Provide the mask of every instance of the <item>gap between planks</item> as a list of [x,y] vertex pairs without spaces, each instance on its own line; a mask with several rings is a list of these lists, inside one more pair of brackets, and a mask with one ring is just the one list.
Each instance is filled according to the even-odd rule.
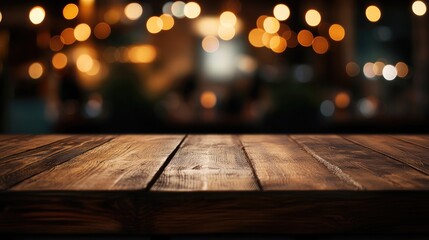
[[240,147],[246,159],[246,160],[250,167],[254,178],[256,183],[257,183],[258,189],[259,191],[263,191],[264,190],[261,182],[257,174],[255,167],[250,158],[242,142],[240,135],[235,136],[237,137]]

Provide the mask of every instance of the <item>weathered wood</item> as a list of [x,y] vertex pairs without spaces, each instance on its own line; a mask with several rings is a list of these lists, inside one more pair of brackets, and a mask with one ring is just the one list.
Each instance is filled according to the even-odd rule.
[[24,180],[49,169],[73,158],[112,139],[110,136],[73,136],[44,146],[6,157],[0,159],[0,190],[4,190]]
[[332,173],[322,164],[309,154],[301,149],[296,143],[292,141],[285,135],[245,135],[240,137],[245,150],[255,170],[257,176],[262,186],[263,190],[321,190],[334,189],[339,190],[352,189],[356,187],[342,180]]
[[106,190],[140,190],[145,189],[150,181],[151,181],[167,159],[179,145],[185,135],[127,135],[125,136],[119,136],[107,143],[89,151],[66,162],[26,180],[12,188],[11,191],[38,190],[82,190],[80,191],[95,190],[99,191]]
[[61,135],[11,135],[11,136],[4,138],[0,140],[0,158],[2,158],[15,154],[23,152],[28,150],[37,148],[71,136]]
[[398,161],[408,165],[428,175],[429,175],[429,153],[428,149],[417,145],[405,142],[389,136],[383,135],[346,135],[345,138],[355,143],[363,146],[390,157]]
[[293,139],[303,146],[305,150],[316,157],[320,161],[335,172],[338,176],[363,189],[376,190],[397,190],[402,189],[425,190],[429,190],[429,177],[418,171],[404,164],[364,147],[355,144],[341,137],[333,135],[291,135]]
[[230,135],[189,135],[185,141],[155,184],[151,190],[156,191],[214,191],[229,190],[233,191],[248,190],[258,190],[257,183],[253,174],[252,169],[241,147],[238,137]]
[[425,148],[429,149],[429,135],[394,135],[392,136],[403,141],[411,143]]

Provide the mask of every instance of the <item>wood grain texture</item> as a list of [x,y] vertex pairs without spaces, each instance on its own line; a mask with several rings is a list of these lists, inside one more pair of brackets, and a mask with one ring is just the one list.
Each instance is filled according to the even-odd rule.
[[10,135],[4,137],[0,139],[0,158],[2,158],[15,154],[23,152],[28,150],[37,148],[65,138],[70,136],[62,135]]
[[227,135],[189,135],[160,177],[155,183],[151,190],[154,191],[214,191],[229,190],[233,191],[250,190],[258,190],[257,183],[253,174],[252,169],[241,147],[240,141],[237,136]]
[[301,149],[295,142],[291,141],[287,135],[242,135],[240,139],[248,156],[251,161],[257,176],[262,186],[263,190],[320,190],[335,189],[339,190],[352,189],[355,187],[342,180],[332,173],[322,164],[315,159],[309,154]]
[[291,137],[305,148],[310,153],[317,156],[320,161],[333,165],[336,169],[338,175],[348,179],[364,189],[373,190],[413,189],[414,190],[429,190],[429,178],[424,174],[408,166],[379,153],[373,151],[369,149],[355,144],[339,136],[331,135],[292,135]]
[[345,138],[355,143],[366,147],[382,154],[390,157],[398,161],[408,165],[428,175],[429,175],[429,153],[428,149],[422,147],[417,145],[405,142],[387,135],[372,135],[368,136],[362,135],[346,135]]
[[0,159],[0,190],[4,190],[24,180],[69,160],[91,149],[101,145],[113,138],[106,136],[74,136],[51,143],[38,148],[36,148]]
[[425,148],[429,149],[429,135],[394,135],[392,136],[403,141],[411,143],[419,146]]
[[47,190],[79,190],[83,191],[94,190],[100,191],[107,190],[141,190],[146,188],[148,184],[174,150],[180,143],[185,135],[126,135],[117,137],[111,141],[78,156],[69,161],[48,170],[24,181],[10,190],[15,191],[21,191],[30,190],[34,191]]

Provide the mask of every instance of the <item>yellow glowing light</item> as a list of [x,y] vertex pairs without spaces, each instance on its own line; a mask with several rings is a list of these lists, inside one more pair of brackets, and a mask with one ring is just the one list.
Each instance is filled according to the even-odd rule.
[[161,18],[156,16],[151,16],[147,21],[146,26],[148,31],[153,34],[159,33],[163,28],[163,22]]
[[376,6],[372,5],[368,7],[367,7],[365,12],[367,19],[371,22],[378,22],[381,17],[381,12],[379,8]]
[[334,24],[330,26],[329,31],[329,36],[330,36],[332,40],[336,41],[340,41],[344,39],[345,35],[345,30],[341,25],[337,24]]
[[44,69],[42,64],[38,62],[34,62],[36,63],[33,63],[29,66],[28,71],[29,76],[33,79],[38,79],[43,75]]
[[196,18],[200,15],[201,11],[201,9],[198,3],[194,2],[188,2],[184,7],[184,14],[187,18],[192,19]]
[[273,12],[274,17],[280,21],[284,21],[288,19],[290,15],[290,10],[288,6],[284,4],[278,4],[274,7]]
[[215,94],[211,91],[206,91],[202,93],[200,97],[200,102],[202,107],[207,109],[211,109],[215,107],[217,102],[217,98]]
[[313,39],[313,35],[310,31],[306,30],[301,30],[298,34],[297,39],[299,43],[300,44],[305,47],[308,47],[312,45]]
[[195,21],[194,28],[197,33],[203,37],[213,35],[217,35],[219,26],[219,22],[218,18],[214,17],[201,17]]
[[373,66],[373,71],[376,76],[382,76],[383,74],[383,69],[385,66],[386,65],[382,62],[378,61],[374,63]]
[[219,47],[219,41],[216,37],[212,36],[208,36],[204,38],[202,42],[202,46],[203,50],[209,53],[212,53],[217,51]]
[[280,24],[278,20],[276,18],[272,17],[266,17],[263,23],[263,27],[266,32],[269,33],[273,34],[278,32],[280,28]]
[[277,53],[281,53],[285,51],[287,47],[287,42],[283,37],[277,36],[275,36],[270,39],[270,47],[273,52]]
[[325,38],[321,36],[316,36],[318,37],[315,37],[312,43],[313,50],[318,54],[323,54],[327,52],[329,48],[329,44],[326,38]]
[[125,16],[130,20],[136,20],[140,18],[142,16],[143,12],[143,8],[139,3],[133,2],[134,3],[130,3],[125,7],[124,12]]
[[72,3],[68,4],[63,8],[63,14],[64,18],[68,20],[72,20],[72,19],[76,18],[79,12],[79,9],[77,5]]
[[426,13],[427,9],[427,7],[425,3],[421,1],[415,1],[412,5],[412,10],[414,14],[418,16],[422,16]]
[[252,46],[260,48],[260,47],[264,47],[264,45],[262,41],[262,39],[264,32],[262,29],[256,28],[254,29],[253,29],[249,32],[248,39],[250,43]]
[[181,18],[185,17],[184,9],[186,5],[183,1],[175,1],[171,6],[171,11],[174,17]]
[[50,40],[50,49],[53,51],[60,51],[63,47],[64,45],[62,41],[60,36],[56,35],[57,36],[53,36]]
[[153,62],[156,58],[157,54],[157,52],[154,46],[150,45],[137,45],[139,46],[134,46],[129,49],[128,54],[129,60],[134,63],[149,63]]
[[65,68],[68,62],[68,59],[66,55],[62,53],[57,53],[53,56],[52,61],[52,63],[53,67],[57,69],[61,69]]
[[306,23],[310,26],[314,27],[320,24],[321,20],[321,16],[320,14],[317,10],[311,9],[306,12],[305,17]]
[[353,62],[349,62],[348,64],[347,62],[346,68],[346,72],[350,77],[354,77],[358,75],[360,71],[359,65],[357,63]]
[[229,11],[224,11],[220,16],[220,21],[221,25],[229,27],[234,27],[237,22],[237,18],[235,14],[234,13]]
[[105,39],[109,36],[111,32],[111,28],[110,27],[107,23],[101,22],[96,25],[94,29],[94,34],[96,38],[101,39]]
[[335,100],[335,104],[338,108],[343,109],[348,107],[350,103],[350,96],[345,92],[340,92],[336,95]]
[[169,30],[173,28],[175,21],[174,23],[174,19],[171,15],[167,14],[162,14],[160,17],[161,21],[162,19],[163,25],[162,30]]
[[77,25],[74,30],[74,36],[76,40],[81,41],[85,41],[90,37],[91,33],[91,29],[88,24],[83,23],[78,25]]
[[73,44],[76,40],[74,36],[74,29],[72,28],[67,28],[63,30],[61,34],[61,40],[65,45],[69,45]]
[[404,78],[408,75],[409,71],[409,69],[406,63],[402,62],[398,62],[395,66],[395,69],[396,67],[398,77],[403,78]]
[[93,63],[91,69],[85,73],[91,76],[97,76],[95,75],[99,74],[101,67],[101,65],[99,61],[95,59],[93,59]]
[[263,29],[264,28],[263,26],[265,19],[269,16],[264,15],[260,15],[262,16],[259,16],[256,22],[257,28]]
[[32,23],[36,25],[42,23],[45,17],[45,11],[41,6],[37,6],[32,8],[29,14],[29,18]]
[[84,72],[84,73],[89,72],[92,68],[94,64],[94,61],[92,57],[87,54],[82,54],[77,58],[76,65],[79,71]]
[[219,38],[226,41],[230,40],[234,38],[235,34],[236,33],[235,28],[222,25],[220,27],[219,25],[218,34]]

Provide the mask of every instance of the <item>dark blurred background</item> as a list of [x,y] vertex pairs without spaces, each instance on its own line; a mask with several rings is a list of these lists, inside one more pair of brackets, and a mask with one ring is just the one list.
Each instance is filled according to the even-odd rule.
[[355,132],[397,132],[428,133],[429,107],[428,60],[428,17],[426,1],[314,0],[287,1],[261,0],[209,0],[190,2],[104,0],[56,1],[0,1],[0,129],[2,133],[112,133],[131,132],[135,133],[170,132]]

